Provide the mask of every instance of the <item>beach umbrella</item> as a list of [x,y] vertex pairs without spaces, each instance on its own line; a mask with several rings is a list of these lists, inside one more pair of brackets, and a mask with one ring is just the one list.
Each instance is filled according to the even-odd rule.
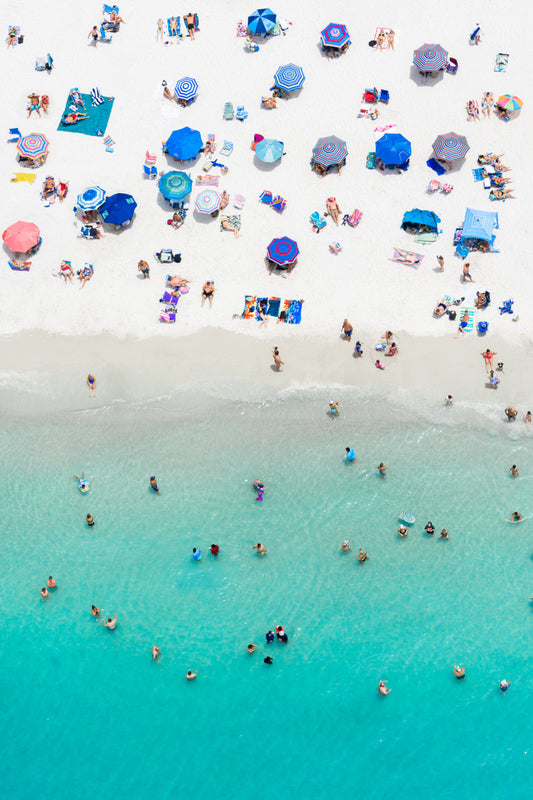
[[215,211],[220,207],[221,201],[221,197],[219,193],[213,189],[205,189],[197,195],[195,203],[196,210],[200,213],[211,213]]
[[106,197],[106,192],[99,186],[87,187],[83,192],[78,195],[77,204],[82,210],[95,210],[103,203]]
[[466,137],[452,132],[438,136],[432,146],[434,152],[437,157],[449,162],[463,159],[470,148],[469,147]]
[[19,139],[16,145],[18,152],[23,156],[31,158],[37,158],[46,154],[49,146],[49,141],[43,134],[37,133],[31,133]]
[[196,130],[189,127],[173,131],[166,143],[166,148],[168,155],[178,160],[187,160],[195,157],[199,152],[203,145],[201,134]]
[[388,133],[380,137],[376,142],[376,157],[382,161],[385,165],[392,165],[403,164],[411,156],[411,143],[402,135],[398,133]]
[[190,194],[192,189],[192,179],[186,173],[179,171],[169,171],[160,178],[158,186],[159,190],[165,198],[173,202],[181,200]]
[[520,110],[523,104],[523,102],[518,97],[509,95],[505,95],[500,97],[497,103],[497,106],[509,112]]
[[340,48],[350,42],[350,36],[345,25],[341,24],[331,23],[321,32],[322,43],[326,47]]
[[195,97],[198,91],[198,84],[196,80],[190,77],[185,77],[178,80],[175,86],[174,91],[177,98],[188,101]]
[[269,7],[255,10],[248,18],[248,29],[251,34],[266,34],[274,28],[276,23],[276,15]]
[[131,195],[123,193],[116,193],[106,198],[103,204],[99,209],[99,213],[105,223],[121,225],[132,218],[137,205],[137,203]]
[[267,249],[269,259],[275,263],[281,266],[294,264],[299,254],[299,250],[297,242],[287,237],[283,237],[272,240]]
[[305,79],[305,76],[301,67],[291,63],[280,67],[275,74],[274,78],[275,84],[277,87],[288,92],[301,88]]
[[423,72],[435,72],[446,66],[448,58],[448,52],[439,44],[425,44],[413,52],[413,63]]
[[11,252],[19,252],[23,253],[28,251],[39,243],[40,239],[40,230],[36,224],[22,221],[18,221],[7,228],[2,235],[2,239]]
[[259,160],[268,163],[273,163],[282,157],[284,149],[284,143],[280,141],[271,139],[262,139],[256,146],[255,153]]
[[346,142],[333,135],[324,138],[320,138],[313,149],[313,161],[321,164],[326,167],[334,165],[341,164],[347,156],[348,152]]

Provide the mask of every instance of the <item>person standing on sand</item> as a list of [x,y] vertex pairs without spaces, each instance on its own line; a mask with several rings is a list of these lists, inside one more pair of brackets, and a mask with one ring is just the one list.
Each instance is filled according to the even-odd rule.
[[97,47],[97,42],[99,37],[99,33],[96,24],[91,30],[88,36],[89,39],[93,38],[92,39],[93,44],[96,49]]
[[449,394],[445,399],[444,401],[445,405],[453,405],[453,399],[452,395]]
[[488,349],[480,354],[483,356],[486,370],[488,374],[493,368],[493,358],[497,353]]
[[161,18],[159,18],[157,24],[157,30],[156,41],[162,40],[160,41],[163,42],[164,36],[164,20]]
[[440,255],[438,256],[437,257],[437,261],[440,267],[440,271],[443,272],[444,272],[444,258]]
[[469,270],[470,266],[469,263],[465,263],[463,267],[462,278],[462,282],[466,282],[467,278],[470,282],[474,282]]
[[95,395],[96,381],[94,375],[90,374],[87,377],[87,384],[89,388],[89,397],[95,397]]
[[138,263],[138,271],[142,273],[143,279],[150,278],[150,273],[149,266],[147,262],[141,259]]
[[274,346],[273,351],[273,356],[274,364],[278,372],[282,372],[281,367],[284,363],[281,359],[278,348]]
[[350,322],[345,318],[342,325],[341,334],[345,341],[351,341],[351,337],[353,333],[353,327]]

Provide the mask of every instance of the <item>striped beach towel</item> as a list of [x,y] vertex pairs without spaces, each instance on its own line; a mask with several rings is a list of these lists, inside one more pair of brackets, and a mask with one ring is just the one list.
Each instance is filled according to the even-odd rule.
[[466,310],[469,314],[469,319],[467,325],[464,329],[464,333],[468,333],[472,331],[474,327],[474,317],[476,309],[473,307],[466,307],[461,306],[458,310],[458,315],[462,316]]
[[114,148],[113,147],[116,143],[112,138],[112,137],[108,135],[108,136],[104,137],[103,141],[104,143],[106,152],[110,152],[110,153],[114,152]]
[[92,106],[95,107],[100,105],[104,103],[104,99],[99,88],[94,86],[90,91],[91,100],[92,102]]
[[170,312],[161,311],[159,315],[160,322],[161,321],[167,323],[175,323],[176,319],[176,313]]
[[219,182],[220,176],[208,175],[202,176],[198,175],[195,179],[196,185],[205,186],[218,186]]
[[413,268],[417,269],[424,258],[424,255],[398,248],[394,248],[394,253],[391,260],[398,263],[402,263]]
[[240,210],[242,210],[245,201],[245,197],[244,196],[240,194],[236,194],[234,198],[234,204],[233,202],[234,207]]

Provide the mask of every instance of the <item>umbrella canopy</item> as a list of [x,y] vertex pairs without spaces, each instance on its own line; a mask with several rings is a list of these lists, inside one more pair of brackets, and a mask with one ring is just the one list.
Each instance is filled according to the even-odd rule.
[[505,95],[500,97],[497,103],[498,107],[499,107],[509,112],[515,111],[521,109],[524,102],[517,97],[509,95]]
[[83,192],[78,195],[77,204],[81,209],[88,210],[94,210],[100,207],[106,198],[106,192],[99,186],[87,187]]
[[265,34],[274,28],[276,21],[276,14],[269,8],[255,10],[248,18],[248,23],[247,27],[251,34]]
[[172,132],[166,143],[166,148],[168,155],[178,160],[187,160],[195,157],[203,146],[201,135],[198,131],[189,127],[183,128]]
[[394,165],[403,164],[411,155],[411,143],[402,135],[398,133],[389,133],[380,137],[376,143],[376,155],[385,165]]
[[18,141],[16,145],[18,151],[21,155],[32,158],[37,158],[47,153],[49,145],[48,139],[42,134],[38,133],[31,133],[31,134],[21,137]]
[[195,207],[199,213],[211,213],[215,211],[220,207],[221,201],[221,195],[213,189],[205,189],[198,194],[195,203]]
[[255,152],[258,159],[267,163],[273,163],[282,157],[284,149],[284,143],[280,141],[271,139],[263,139],[256,145]]
[[445,67],[448,59],[448,52],[439,44],[425,44],[413,52],[413,63],[422,71],[435,72]]
[[456,161],[464,158],[469,149],[470,149],[466,138],[453,132],[438,136],[432,146],[436,156],[448,162]]
[[195,97],[198,91],[198,83],[194,78],[188,77],[183,77],[177,81],[174,91],[177,98],[188,101]]
[[346,26],[342,24],[330,23],[321,33],[322,42],[325,47],[339,48],[350,42],[350,37]]
[[104,222],[117,225],[120,225],[131,219],[138,204],[131,195],[123,193],[116,193],[106,198],[102,206],[100,207],[99,212]]
[[268,245],[267,250],[269,259],[280,266],[294,264],[299,254],[299,250],[297,242],[287,237],[283,237],[275,239]]
[[169,171],[160,178],[158,186],[159,190],[165,198],[171,201],[177,201],[181,200],[190,194],[192,189],[192,180],[186,173],[179,171]]
[[321,164],[326,167],[334,165],[341,164],[347,156],[348,152],[346,142],[333,135],[318,140],[313,150],[313,161]]
[[274,77],[275,85],[279,88],[288,92],[301,88],[305,79],[305,76],[301,67],[291,63],[283,66],[279,67]]
[[28,222],[18,221],[7,228],[2,234],[2,238],[8,248],[13,252],[26,252],[39,243],[40,237],[40,231],[37,225]]

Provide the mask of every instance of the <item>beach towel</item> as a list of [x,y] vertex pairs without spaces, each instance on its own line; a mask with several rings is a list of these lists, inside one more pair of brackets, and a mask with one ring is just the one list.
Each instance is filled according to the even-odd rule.
[[[90,94],[80,93],[84,103],[88,117],[72,125],[62,125],[61,122],[56,130],[61,131],[87,135],[90,136],[103,136],[106,130],[114,103],[114,98],[107,97],[103,97],[103,103],[97,106],[92,106],[92,99]],[[71,100],[68,98],[61,118],[71,112],[70,106]]]
[[398,248],[394,248],[394,253],[391,260],[398,263],[402,263],[417,270],[424,258],[424,255]]
[[171,38],[174,36],[181,36],[181,23],[180,18],[179,16],[175,16],[174,18],[176,22],[176,33],[172,33],[171,28],[171,18],[168,18],[167,21],[168,34]]
[[469,312],[469,320],[466,327],[464,328],[464,332],[468,333],[472,331],[474,327],[474,323],[475,307],[467,307],[461,306],[458,310],[458,317],[459,320],[466,310]]
[[509,54],[499,53],[496,55],[494,70],[496,72],[505,72],[507,68],[509,58]]
[[113,147],[116,143],[110,136],[106,136],[103,140],[105,147],[106,152],[110,153],[114,152],[114,147]]
[[287,320],[288,324],[300,324],[301,322],[302,301],[296,300],[291,300],[290,303],[288,313],[288,318]]
[[[196,176],[195,181],[196,185],[205,186],[219,186],[219,180],[220,176],[206,175],[204,176]],[[209,168],[211,165],[209,161]]]
[[266,312],[268,316],[278,317],[279,315],[281,301],[279,297],[270,297],[269,299],[267,312]]
[[472,169],[472,173],[475,181],[477,182],[485,180],[484,179],[484,174],[483,176],[484,169],[480,167],[481,168]]
[[236,36],[239,37],[247,37],[248,33],[247,32],[247,28],[244,24],[242,20],[237,21],[237,29]]
[[37,176],[33,173],[14,172],[12,173],[11,182],[19,182],[24,181],[32,184]]
[[268,299],[267,297],[257,297],[255,307],[255,313],[254,317],[258,322],[262,321],[260,314],[262,310],[263,315],[267,315]]
[[220,230],[223,231],[225,230],[222,225],[222,221],[228,220],[232,226],[240,230],[241,226],[241,215],[228,215],[226,216],[222,216],[220,222]]
[[438,233],[429,231],[422,232],[418,231],[415,236],[415,242],[425,244],[432,243],[436,241],[438,237]]
[[29,271],[32,262],[30,261],[26,262],[13,260],[8,262],[11,269],[15,271]]
[[[394,30],[389,28],[377,27],[375,33],[374,41],[376,41],[376,45],[375,49],[380,50],[384,50],[389,49],[389,44],[387,36],[390,32],[394,34]],[[381,48],[377,47],[378,37],[381,32],[385,35],[385,40]]]
[[243,207],[245,202],[245,198],[243,195],[239,194],[235,194],[233,206],[241,211]]
[[445,174],[446,170],[440,163],[433,158],[431,158],[426,161],[427,166],[437,173],[439,176]]
[[241,315],[242,319],[248,319],[253,318],[255,310],[255,306],[256,296],[246,295],[245,300],[244,309]]
[[99,88],[95,87],[91,89],[90,94],[93,108],[94,107],[98,106],[104,103],[104,99]]
[[283,300],[279,316],[280,321],[287,322],[289,310],[291,302],[291,300]]

